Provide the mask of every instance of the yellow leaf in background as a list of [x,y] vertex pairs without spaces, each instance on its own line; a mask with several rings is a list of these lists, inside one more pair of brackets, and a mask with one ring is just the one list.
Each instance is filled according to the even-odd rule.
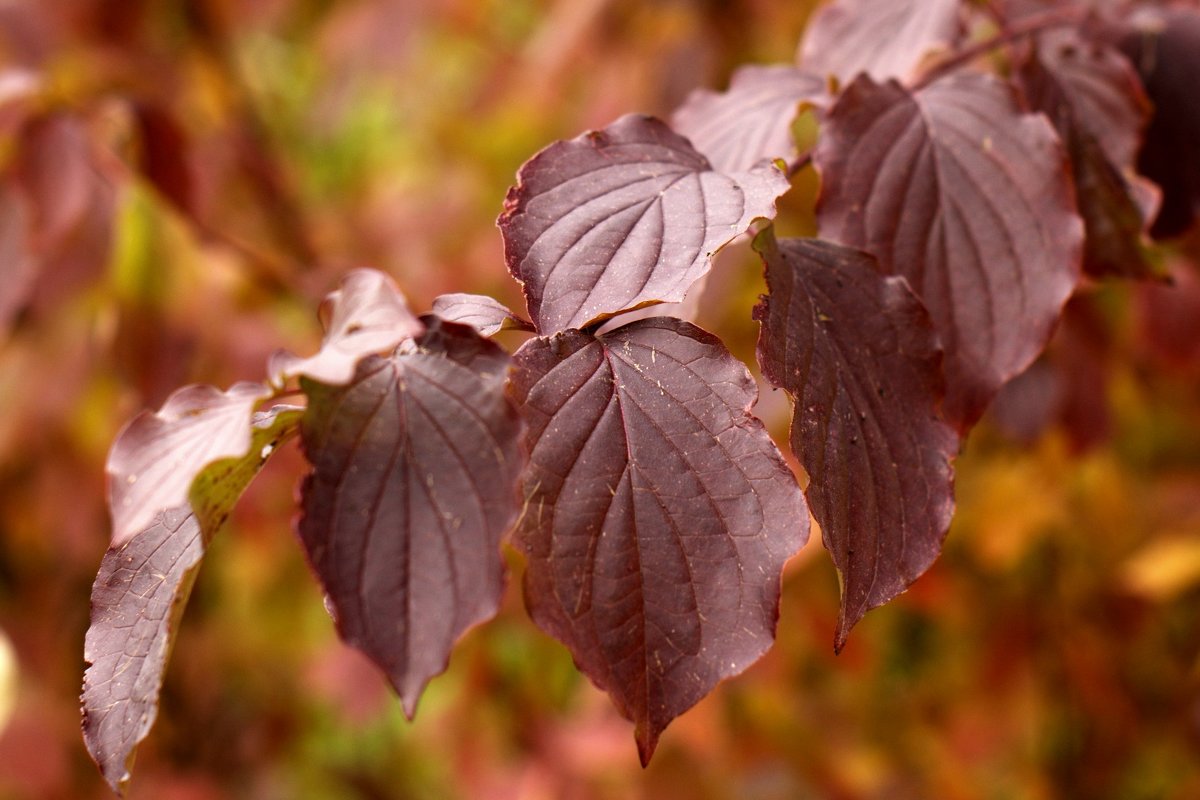
[[1200,585],[1200,530],[1192,530],[1187,535],[1180,533],[1151,542],[1131,557],[1125,564],[1121,573],[1121,582],[1130,591],[1153,600],[1167,600],[1190,588]]

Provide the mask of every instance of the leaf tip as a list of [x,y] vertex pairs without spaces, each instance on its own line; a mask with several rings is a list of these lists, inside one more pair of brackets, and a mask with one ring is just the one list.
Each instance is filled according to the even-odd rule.
[[643,769],[647,767],[657,747],[660,730],[655,726],[639,722],[635,730],[635,738],[637,745],[640,763]]

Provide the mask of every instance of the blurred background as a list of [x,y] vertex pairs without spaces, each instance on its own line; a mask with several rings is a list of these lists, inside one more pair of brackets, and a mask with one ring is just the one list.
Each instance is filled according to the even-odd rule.
[[[817,538],[788,566],[777,647],[668,728],[650,768],[640,769],[630,727],[573,667],[566,650],[537,631],[521,609],[518,557],[501,616],[468,634],[410,722],[366,660],[339,644],[290,528],[294,487],[304,465],[293,447],[269,464],[209,552],[169,664],[158,722],[140,751],[129,796],[136,799],[297,798],[1200,798],[1200,281],[1195,240],[1165,251],[1176,285],[1095,284],[1076,298],[1047,356],[1007,389],[958,462],[959,510],[942,559],[904,596],[860,623],[841,657],[831,654],[838,600],[836,575]],[[320,338],[315,305],[349,267],[369,264],[392,273],[419,311],[442,291],[480,291],[521,309],[493,223],[518,166],[541,147],[636,110],[665,116],[697,86],[722,88],[737,63],[790,61],[813,3],[736,0],[7,0],[0,3],[0,799],[110,798],[80,740],[78,700],[90,587],[109,536],[103,470],[107,448],[124,421],[186,383],[258,380],[273,348],[310,352]],[[698,317],[752,363],[760,269],[743,245],[723,256]],[[783,208],[783,233],[811,233],[815,177],[802,171]],[[781,393],[765,392],[759,411],[783,442],[788,411]]]

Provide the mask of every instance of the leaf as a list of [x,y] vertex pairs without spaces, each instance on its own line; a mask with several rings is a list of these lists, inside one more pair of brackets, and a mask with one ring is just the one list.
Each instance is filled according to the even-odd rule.
[[470,328],[426,316],[427,331],[409,347],[389,358],[370,357],[362,361],[352,382],[342,388],[304,381],[310,404],[302,426],[303,447],[313,469],[301,487],[302,514],[297,527],[312,566],[325,589],[341,637],[370,657],[388,676],[410,717],[427,682],[446,668],[452,646],[468,627],[494,616],[503,590],[504,566],[498,544],[518,513],[516,485],[523,462],[519,449],[519,418],[503,392],[509,356]]
[[887,274],[903,274],[929,311],[946,354],[945,367],[948,389],[943,412],[963,432],[975,422],[1001,385],[1025,369],[1042,350],[1065,303],[1079,280],[1083,224],[1076,213],[1069,173],[1059,140],[1044,116],[1020,113],[1008,88],[987,75],[963,74],[942,79],[913,94],[894,83],[878,85],[862,77],[849,86],[827,115],[814,159],[822,178],[823,191],[818,203],[818,226],[822,237],[871,252]]
[[878,82],[893,78],[904,80],[912,78],[925,56],[933,51],[953,44],[959,39],[959,0],[834,0],[818,10],[807,27],[797,56],[799,65],[808,72],[835,76],[843,83],[849,82],[864,72]]
[[0,263],[4,272],[3,280],[0,284],[0,340],[6,337],[12,323],[28,299],[36,279],[39,263],[31,251],[29,238],[30,212],[29,204],[17,187],[9,181],[0,180]]
[[1200,105],[1196,101],[1196,90],[1200,67],[1200,10],[1179,7],[1155,10],[1144,8],[1145,21],[1124,36],[1119,46],[1137,69],[1147,94],[1155,110],[1145,134],[1138,162],[1138,170],[1162,188],[1162,205],[1150,231],[1155,238],[1167,238],[1179,235],[1191,228],[1200,209],[1200,152],[1195,145],[1200,139]]
[[656,318],[638,321],[598,337],[574,330],[528,341],[515,355],[511,390],[524,415],[530,461],[524,480],[525,505],[515,539],[528,558],[525,585],[526,603],[536,624],[568,647],[581,670],[612,698],[620,712],[634,722],[641,761],[647,763],[665,726],[707,694],[721,679],[741,673],[768,649],[775,635],[782,564],[807,540],[808,518],[804,500],[790,471],[759,421],[748,413],[757,393],[751,376],[714,336],[678,319]]
[[1157,273],[1145,250],[1146,217],[1134,196],[1132,167],[1149,111],[1148,103],[1129,64],[1119,51],[1097,42],[1087,42],[1069,29],[1044,34],[1017,73],[1030,106],[1047,114],[1065,143],[1072,162],[1077,197],[1086,232],[1084,265],[1090,274],[1101,276],[1152,277]]
[[242,382],[223,392],[211,386],[193,385],[176,390],[157,413],[144,412],[130,422],[117,437],[109,453],[107,464],[109,503],[113,519],[113,546],[123,545],[149,525],[162,511],[185,507],[194,478],[208,465],[217,460],[242,457],[251,446],[251,414],[259,402],[271,394],[263,384]]
[[940,350],[927,313],[901,276],[881,276],[873,256],[818,240],[784,239],[777,243],[768,230],[754,242],[764,260],[770,295],[754,310],[761,327],[757,351],[764,377],[793,396],[795,404],[790,443],[811,479],[805,495],[841,577],[842,605],[834,646],[840,652],[851,629],[865,613],[899,595],[929,567],[940,552],[954,509],[952,462],[959,448],[959,436],[940,418],[939,407],[944,391]]
[[726,173],[749,169],[765,159],[789,158],[797,153],[791,127],[802,102],[823,106],[828,98],[828,87],[823,79],[789,65],[747,65],[735,70],[728,91],[719,93],[703,89],[694,91],[672,117],[672,127],[690,140],[693,146],[708,158],[714,169]]
[[358,269],[347,274],[338,289],[328,294],[322,306],[322,316],[329,320],[322,346],[317,354],[308,358],[301,358],[281,350],[272,355],[268,367],[271,383],[281,387],[290,377],[303,376],[322,383],[340,385],[349,382],[354,375],[358,361],[366,355],[389,351],[405,340],[419,335],[423,329],[422,324],[408,308],[404,297],[390,277],[376,270]]
[[[155,721],[164,669],[180,619],[208,541],[220,527],[243,490],[260,469],[271,451],[297,428],[301,410],[290,407],[280,407],[255,415],[252,435],[247,434],[247,452],[210,463],[199,471],[187,497],[173,507],[156,507],[150,520],[133,536],[111,545],[104,557],[92,591],[92,621],[85,638],[84,657],[88,663],[81,697],[84,739],[90,753],[114,791],[121,792],[128,781],[135,751]],[[251,427],[249,417],[241,420],[248,433]],[[195,395],[195,386],[181,391]]]
[[443,294],[433,300],[432,312],[445,321],[460,323],[471,326],[484,336],[491,336],[500,331],[509,329],[533,331],[532,325],[489,296],[461,293]]
[[728,175],[714,171],[706,159],[658,119],[628,114],[602,131],[590,131],[573,140],[556,142],[538,153],[519,170],[517,186],[510,189],[500,220],[509,271],[522,283],[533,322],[540,334],[587,327],[620,313],[651,304],[681,300],[691,285],[709,270],[712,254],[747,230],[756,218],[773,219],[775,199],[788,190],[788,180],[771,164]]

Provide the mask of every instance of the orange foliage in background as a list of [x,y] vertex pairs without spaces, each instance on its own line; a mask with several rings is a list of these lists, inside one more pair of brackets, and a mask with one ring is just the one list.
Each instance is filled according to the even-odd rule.
[[[674,723],[649,769],[640,769],[630,727],[575,670],[566,650],[537,631],[520,607],[518,557],[501,617],[469,633],[408,724],[379,674],[339,642],[289,526],[300,459],[293,447],[270,464],[211,547],[168,668],[159,721],[141,750],[129,797],[168,800],[223,798],[1200,798],[1200,244],[1183,242],[1172,263],[1173,286],[1105,282],[1074,303],[1045,360],[1011,386],[957,464],[959,511],[940,562],[896,602],[867,616],[840,657],[831,654],[838,599],[835,573],[815,538],[786,572],[778,643],[766,658]],[[109,798],[79,736],[78,697],[90,586],[108,539],[103,461],[121,423],[184,383],[257,379],[274,348],[311,352],[319,336],[315,304],[350,267],[368,264],[391,273],[419,311],[441,292],[483,292],[520,308],[493,223],[518,165],[544,145],[635,111],[666,115],[696,86],[722,86],[737,63],[789,61],[813,3],[596,0],[17,0],[0,6],[0,642],[0,798]],[[763,288],[760,264],[742,247],[712,277],[698,318],[751,364],[756,329],[748,311]],[[811,232],[815,177],[806,170],[784,205],[783,232]],[[788,413],[781,393],[766,392],[758,409],[782,442]]]

